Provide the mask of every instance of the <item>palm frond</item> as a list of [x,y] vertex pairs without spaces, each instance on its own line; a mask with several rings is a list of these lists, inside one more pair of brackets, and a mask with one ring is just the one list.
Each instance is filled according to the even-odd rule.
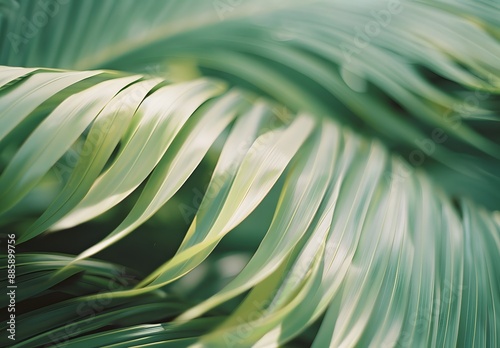
[[[25,18],[34,19],[42,9],[49,20],[42,25],[16,20],[8,12],[0,17],[0,64],[0,128],[0,222],[7,232],[16,234],[18,244],[17,269],[20,309],[16,348],[66,344],[72,347],[210,347],[235,346],[284,347],[310,328],[314,331],[311,347],[372,346],[494,347],[499,345],[500,277],[500,216],[480,206],[497,209],[500,196],[498,118],[500,86],[500,7],[490,1],[402,1],[391,11],[383,1],[244,1],[231,3],[187,1],[87,1],[20,2],[17,9]],[[97,258],[126,241],[132,232],[163,213],[166,206],[186,204],[192,213],[187,228],[176,234],[171,221],[161,238],[181,233],[182,242],[157,265],[118,285],[130,270]],[[190,302],[175,295],[175,286],[207,264],[223,243],[249,221],[256,244],[246,247],[250,259],[217,289],[207,289]],[[79,248],[77,255],[34,252],[33,246],[51,237],[64,238],[93,220],[106,221],[98,239]],[[197,203],[184,190],[201,170],[205,180],[195,184],[201,193]],[[461,108],[473,93],[477,106],[464,112]],[[258,211],[264,205],[273,217],[267,221]],[[118,209],[123,216],[107,218]],[[417,152],[425,160],[413,163]]]

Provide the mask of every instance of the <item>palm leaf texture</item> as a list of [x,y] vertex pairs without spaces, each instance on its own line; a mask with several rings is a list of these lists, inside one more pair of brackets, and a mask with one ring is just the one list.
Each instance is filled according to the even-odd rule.
[[[124,1],[11,1],[0,4],[0,224],[4,238],[16,234],[17,333],[15,343],[2,336],[3,343],[19,347],[395,347],[497,347],[500,343],[500,204],[500,6],[494,1],[449,0],[429,1],[198,1],[192,0]],[[8,285],[6,246],[2,252],[2,284]]]

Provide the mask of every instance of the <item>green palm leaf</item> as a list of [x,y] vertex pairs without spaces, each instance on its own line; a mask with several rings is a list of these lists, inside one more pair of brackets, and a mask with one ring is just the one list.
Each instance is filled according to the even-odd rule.
[[[97,1],[23,1],[8,4],[0,19],[0,112],[0,225],[7,235],[16,234],[17,329],[15,347],[33,347],[63,344],[72,347],[276,347],[287,346],[338,347],[367,346],[494,347],[499,345],[500,280],[500,219],[498,213],[500,198],[499,172],[500,8],[490,1],[361,1],[354,3],[343,1]],[[167,252],[150,247],[141,254],[131,241],[138,234],[171,244]],[[228,246],[242,265],[223,259]],[[129,280],[129,270],[118,263],[141,269]],[[149,265],[143,261],[156,254],[162,257]],[[3,272],[7,272],[8,256],[1,255]],[[8,286],[9,276],[2,276],[2,284]],[[12,16],[14,6],[21,17]],[[214,275],[210,282],[201,275]]]

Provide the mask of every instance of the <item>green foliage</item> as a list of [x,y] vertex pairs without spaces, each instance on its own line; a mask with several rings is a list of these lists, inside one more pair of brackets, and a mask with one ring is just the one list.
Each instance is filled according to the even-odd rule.
[[[500,339],[500,214],[500,8],[495,1],[405,1],[163,0],[11,1],[0,5],[0,225],[3,237],[16,234],[16,342],[2,336],[2,343],[20,347],[282,347],[456,347],[497,347]],[[2,287],[9,285],[7,245],[2,242]]]

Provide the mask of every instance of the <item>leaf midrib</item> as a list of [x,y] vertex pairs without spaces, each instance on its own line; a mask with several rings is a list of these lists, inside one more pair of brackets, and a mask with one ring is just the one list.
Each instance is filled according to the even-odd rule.
[[[308,4],[308,1],[302,3],[298,2],[291,4],[286,2],[282,2],[278,5],[270,6],[258,11],[251,11],[243,9],[230,16],[230,18],[224,19],[219,18],[214,9],[214,15],[207,18],[206,13],[200,13],[188,21],[182,18],[173,22],[169,22],[150,31],[147,36],[127,37],[113,45],[107,46],[99,51],[76,61],[74,65],[74,70],[84,70],[95,69],[131,52],[140,50],[154,43],[186,33],[198,30],[204,27],[208,27],[225,22],[234,21],[243,18],[249,18],[258,15],[268,14],[283,9],[289,9],[292,7],[299,7]],[[255,6],[239,5],[246,8],[255,8]]]

